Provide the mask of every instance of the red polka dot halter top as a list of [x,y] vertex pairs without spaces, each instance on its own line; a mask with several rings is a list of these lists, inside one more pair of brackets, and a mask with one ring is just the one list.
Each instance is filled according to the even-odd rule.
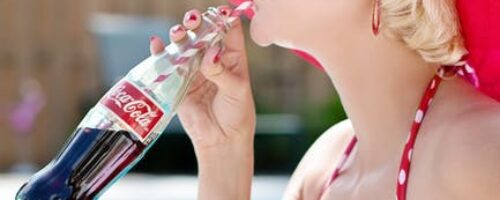
[[[421,100],[408,136],[401,158],[399,173],[396,183],[396,200],[406,200],[406,194],[411,163],[414,144],[421,124],[436,92],[439,85],[442,80],[442,77],[448,77],[458,74],[471,82],[477,86],[477,78],[473,69],[467,65],[462,66],[444,66],[439,68],[438,72],[429,83],[425,92]],[[335,170],[323,189],[322,194],[322,198],[326,193],[326,192],[336,178],[340,175],[341,171],[354,148],[357,142],[357,139],[354,135],[344,152],[339,164],[337,166]]]

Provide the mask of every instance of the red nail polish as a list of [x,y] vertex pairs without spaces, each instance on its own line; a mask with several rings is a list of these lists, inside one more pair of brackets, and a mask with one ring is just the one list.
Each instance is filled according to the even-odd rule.
[[218,9],[219,14],[223,16],[229,16],[231,12],[231,8],[227,6],[219,6]]
[[217,53],[213,59],[213,63],[216,64],[220,62],[220,59],[221,57],[219,52],[218,55]]
[[182,26],[178,25],[176,25],[176,26],[172,28],[172,33],[175,34],[181,31],[184,31],[184,28]]
[[157,39],[159,37],[155,36],[151,36],[150,38],[150,42],[151,42]]
[[221,8],[219,12],[220,12],[220,14],[224,16],[228,16],[229,15],[229,11],[225,8]]
[[191,14],[188,19],[190,21],[196,21],[197,20],[197,16],[195,14]]
[[225,10],[222,10],[221,13],[222,15],[227,16],[228,14],[229,13]]

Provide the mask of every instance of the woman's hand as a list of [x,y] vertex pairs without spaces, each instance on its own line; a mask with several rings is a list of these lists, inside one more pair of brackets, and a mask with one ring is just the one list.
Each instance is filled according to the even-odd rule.
[[[224,41],[225,49],[222,53],[219,47],[215,47],[208,49],[202,61],[200,72],[196,74],[185,99],[178,109],[178,116],[196,148],[207,148],[232,142],[235,140],[248,140],[253,137],[253,133],[255,128],[255,112],[249,80],[248,67],[241,22],[238,20],[230,31],[226,36]],[[195,30],[201,23],[200,11],[192,10],[186,13],[183,21],[183,25],[177,24],[170,29],[170,38],[172,42],[182,42],[185,38],[186,34],[186,30]],[[163,42],[157,37],[152,37],[151,46],[151,53],[156,54],[161,53],[164,48]],[[227,11],[228,7],[222,6],[218,9]]]
[[[250,193],[251,178],[253,174],[253,139],[255,128],[255,109],[250,85],[246,52],[241,22],[239,18],[225,37],[224,42],[225,49],[222,53],[219,47],[215,47],[207,50],[202,60],[200,71],[196,75],[184,100],[178,110],[178,115],[185,129],[193,143],[198,160],[200,183],[199,199],[249,199]],[[195,31],[201,22],[200,11],[192,10],[186,13],[182,24],[175,25],[170,30],[170,38],[172,42],[182,42],[185,38],[187,29]],[[157,37],[151,37],[151,54],[161,53],[164,49],[164,43]],[[230,9],[225,6],[220,6],[218,11],[229,13]]]

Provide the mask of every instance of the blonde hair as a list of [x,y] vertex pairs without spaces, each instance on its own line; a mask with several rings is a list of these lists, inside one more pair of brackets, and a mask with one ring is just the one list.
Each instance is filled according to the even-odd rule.
[[386,34],[402,39],[409,47],[417,51],[427,62],[442,65],[457,65],[462,57],[467,53],[464,44],[460,29],[460,24],[455,5],[454,0],[381,0],[381,27]]

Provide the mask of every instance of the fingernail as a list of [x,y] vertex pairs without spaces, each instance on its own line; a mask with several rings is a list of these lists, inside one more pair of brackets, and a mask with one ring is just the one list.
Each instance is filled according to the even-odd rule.
[[174,29],[174,33],[177,33],[181,31],[185,31],[184,30],[183,26],[179,25]]
[[186,24],[193,24],[197,22],[198,18],[198,17],[194,11],[191,12],[185,16],[184,20]]
[[221,58],[220,54],[216,54],[214,58],[213,57],[213,62],[214,64],[218,64],[220,61],[220,56]]
[[180,32],[180,31],[184,31],[184,27],[180,25],[174,25],[176,26],[172,27],[171,32],[172,34],[176,34]]
[[151,36],[150,38],[150,42],[154,42],[153,41],[158,39],[158,36]]
[[229,16],[231,12],[231,11],[230,7],[226,6],[220,6],[218,9],[219,13],[224,16]]
[[160,53],[163,52],[164,44],[160,37],[154,35],[150,37],[150,48],[151,54],[155,55]]
[[222,53],[222,49],[219,47],[215,47],[217,48],[216,52],[217,52],[213,59],[213,63],[216,64],[218,64],[220,62]]
[[191,14],[188,19],[190,21],[196,21],[198,19],[196,15],[195,14]]
[[192,29],[190,28],[195,28],[197,25],[201,20],[199,15],[200,15],[199,11],[195,10],[192,10],[187,12],[183,20],[184,22],[184,24],[187,28]]

